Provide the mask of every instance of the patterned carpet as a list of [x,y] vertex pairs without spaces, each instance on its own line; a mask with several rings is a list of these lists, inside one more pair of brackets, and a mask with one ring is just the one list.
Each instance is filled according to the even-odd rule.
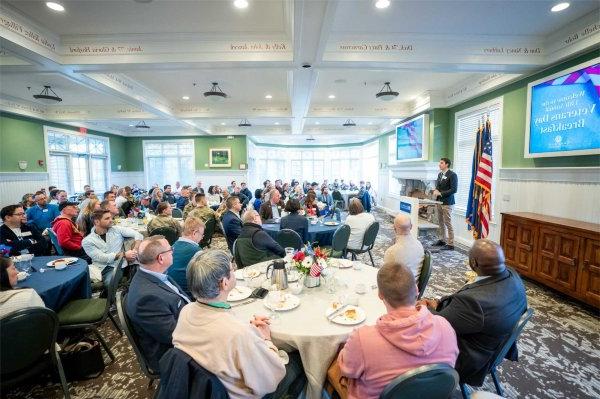
[[[499,369],[499,375],[505,389],[505,398],[600,398],[600,319],[597,312],[532,282],[525,281],[529,304],[535,311],[535,315],[526,327],[519,342],[520,362],[504,362]],[[125,337],[120,337],[108,321],[101,330],[111,346],[116,356],[116,362],[107,366],[105,371],[98,379],[71,383],[71,397],[79,399],[118,398],[151,398],[155,391],[147,388],[148,382],[140,372],[134,355]],[[464,282],[464,275],[468,268],[465,263],[467,255],[458,251],[445,251],[433,255],[433,273],[424,297],[436,297],[456,291]],[[43,377],[6,393],[8,398],[33,398],[40,399],[63,398],[60,386]],[[376,212],[376,217],[382,223],[373,254],[376,264],[380,266],[385,249],[391,245],[394,236],[391,219],[388,215]],[[223,237],[213,239],[213,247],[226,248]],[[495,392],[489,377],[481,390]],[[435,237],[423,237],[423,244],[430,244]],[[359,258],[369,265],[368,254]],[[455,398],[461,398],[457,391]]]

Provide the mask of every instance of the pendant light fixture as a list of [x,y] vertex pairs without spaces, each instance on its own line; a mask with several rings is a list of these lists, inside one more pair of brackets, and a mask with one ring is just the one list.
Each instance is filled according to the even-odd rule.
[[50,85],[45,85],[43,90],[42,90],[40,94],[34,95],[33,96],[35,99],[48,104],[59,102],[63,100],[52,90]]
[[143,120],[139,122],[135,126],[136,129],[150,129],[150,125],[149,127]]
[[400,94],[397,92],[392,90],[390,86],[390,82],[385,82],[384,86],[383,87],[380,91],[380,92],[376,94],[376,98],[380,99],[384,101],[390,101],[397,97]]
[[204,91],[204,96],[208,99],[215,102],[220,102],[227,98],[227,94],[222,91],[217,82],[212,82],[212,87],[209,91],[205,92]]
[[250,122],[245,118],[241,120],[241,122],[237,125],[240,127],[250,127],[252,126]]
[[343,124],[344,127],[352,127],[356,126],[356,123],[350,119],[347,119]]

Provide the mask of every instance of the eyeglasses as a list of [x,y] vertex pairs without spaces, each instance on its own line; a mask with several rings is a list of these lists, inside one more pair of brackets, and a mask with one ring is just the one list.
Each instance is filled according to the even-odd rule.
[[159,256],[166,253],[173,252],[173,248],[171,247],[167,250],[163,251],[158,254],[157,255],[157,260]]

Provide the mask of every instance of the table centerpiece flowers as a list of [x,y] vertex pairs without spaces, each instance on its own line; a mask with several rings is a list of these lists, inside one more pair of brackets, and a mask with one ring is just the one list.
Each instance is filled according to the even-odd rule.
[[292,258],[292,265],[300,274],[304,276],[304,284],[307,288],[311,288],[319,286],[321,273],[328,265],[329,252],[319,247],[314,248],[309,244],[299,251],[295,252]]

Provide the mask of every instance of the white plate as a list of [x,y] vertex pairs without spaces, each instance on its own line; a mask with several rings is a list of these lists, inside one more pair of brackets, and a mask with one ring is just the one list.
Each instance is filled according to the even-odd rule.
[[238,301],[248,298],[252,293],[253,290],[250,288],[242,286],[236,286],[229,294],[227,300],[231,302]]
[[17,274],[18,281],[22,281],[29,277],[29,273],[22,271]]
[[[253,279],[259,277],[261,273],[262,274],[260,270],[253,268],[246,268],[240,270],[242,275],[242,279]],[[237,278],[237,273],[236,276]]]
[[243,271],[243,270],[239,269],[241,270],[235,270],[236,281],[237,280],[244,280]]
[[[334,323],[344,325],[354,325],[362,323],[366,319],[366,315],[365,311],[361,308],[353,305],[348,305],[342,312],[331,320]],[[332,304],[325,313],[326,317],[333,313],[336,310]],[[351,313],[354,313],[354,316],[351,316]]]
[[[264,305],[269,309],[275,311],[285,311],[293,309],[299,306],[300,302],[300,298],[292,294],[287,293],[283,293],[281,300],[275,303],[271,303],[268,295],[263,301]],[[272,293],[268,294],[271,295]]]
[[325,222],[322,224],[329,226],[336,226],[340,224],[339,222],[329,221]]
[[78,258],[72,257],[65,257],[67,258],[62,258],[56,259],[47,263],[46,266],[51,267],[55,267],[56,263],[58,263],[61,261],[63,261],[65,265],[69,265],[78,261]]
[[330,262],[335,266],[341,269],[350,268],[354,265],[353,264],[351,260],[345,259],[334,259],[336,258],[330,260]]

